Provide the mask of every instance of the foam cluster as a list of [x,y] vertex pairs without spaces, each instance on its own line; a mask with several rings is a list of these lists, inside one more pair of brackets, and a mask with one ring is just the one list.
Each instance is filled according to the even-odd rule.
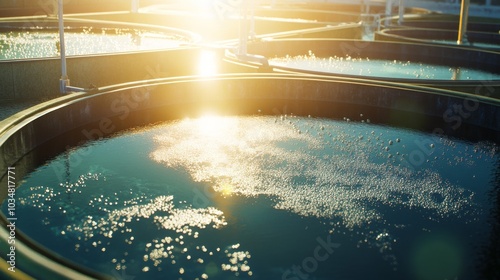
[[[361,123],[341,122],[318,119],[283,116],[278,118],[266,117],[225,117],[215,118],[209,123],[201,119],[187,119],[164,126],[155,138],[158,147],[150,155],[152,159],[169,167],[187,169],[194,181],[210,183],[214,190],[224,195],[239,195],[253,197],[262,195],[272,197],[275,208],[289,211],[301,216],[340,220],[346,229],[357,229],[370,228],[373,223],[385,229],[368,234],[373,246],[378,246],[381,252],[389,254],[396,238],[384,238],[390,236],[391,218],[387,216],[387,209],[406,209],[426,219],[437,220],[452,216],[465,218],[475,206],[474,191],[453,184],[446,176],[439,172],[439,166],[460,164],[453,157],[453,147],[446,145],[446,139],[429,139],[415,132],[398,130],[394,132],[385,128]],[[418,166],[408,165],[408,158],[421,144],[417,140],[425,144],[427,160]],[[469,167],[482,159],[472,153],[468,153]]]

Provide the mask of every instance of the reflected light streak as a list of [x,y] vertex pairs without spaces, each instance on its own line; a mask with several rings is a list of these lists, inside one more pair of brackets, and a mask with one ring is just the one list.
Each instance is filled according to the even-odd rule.
[[234,186],[231,184],[227,182],[224,182],[217,187],[217,188],[221,194],[225,197],[231,196],[232,195],[234,190]]

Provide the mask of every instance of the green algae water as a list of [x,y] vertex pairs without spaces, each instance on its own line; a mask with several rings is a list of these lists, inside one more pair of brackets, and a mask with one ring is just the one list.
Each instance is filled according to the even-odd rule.
[[17,191],[17,228],[50,250],[76,263],[118,278],[149,279],[390,279],[475,279],[483,275],[480,268],[488,249],[491,231],[492,192],[498,184],[498,146],[489,142],[471,142],[434,136],[421,132],[371,124],[367,118],[362,122],[290,116],[212,116],[184,119],[128,131],[111,138],[91,142],[69,150],[40,166],[22,181]]

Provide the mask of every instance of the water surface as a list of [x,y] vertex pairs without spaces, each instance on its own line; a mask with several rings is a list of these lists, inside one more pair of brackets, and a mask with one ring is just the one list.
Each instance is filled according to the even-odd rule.
[[498,146],[488,142],[473,143],[456,139],[441,138],[421,132],[371,124],[361,113],[362,122],[290,116],[205,116],[200,118],[178,120],[128,132],[72,149],[41,166],[21,182],[16,194],[19,203],[17,211],[18,228],[50,249],[78,263],[117,277],[132,276],[141,279],[368,279],[376,275],[381,279],[475,279],[479,274],[477,268],[491,229],[487,223],[492,205],[489,193],[497,183],[494,175],[498,168]]
[[[80,31],[69,30],[65,32],[66,54],[70,56],[137,51],[165,49],[177,47],[187,42],[186,38],[183,38],[179,36],[147,31],[131,29],[107,28],[98,29],[86,28]],[[0,59],[23,59],[36,58],[55,57],[60,55],[59,33],[56,31],[30,30],[32,31],[0,33]]]
[[377,59],[363,58],[347,56],[343,57],[317,57],[311,52],[307,55],[278,57],[269,59],[270,65],[290,68],[298,70],[303,70],[336,74],[387,78],[404,79],[448,80],[500,80],[500,75],[468,67],[454,67],[409,61]]

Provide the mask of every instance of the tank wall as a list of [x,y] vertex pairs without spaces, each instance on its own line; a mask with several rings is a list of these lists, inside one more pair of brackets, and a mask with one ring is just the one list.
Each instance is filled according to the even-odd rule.
[[[403,26],[407,27],[420,28],[448,29],[455,31],[458,29],[459,23],[458,19],[453,21],[449,20],[435,20],[425,20],[425,18],[420,20],[404,20]],[[469,31],[487,32],[498,33],[498,30],[500,30],[500,24],[496,23],[471,22],[468,22],[467,29]]]
[[[195,74],[200,50],[196,48],[185,48],[172,50],[117,54],[67,57],[67,70],[71,85],[79,87],[87,88],[92,84],[98,87],[133,81],[174,76],[191,75]],[[0,100],[22,99],[59,96],[59,80],[61,76],[61,63],[59,58],[52,58],[48,59],[20,60],[0,61]]]
[[[430,29],[386,29],[375,33],[375,40],[380,41],[405,42],[430,43],[434,40],[440,41],[444,40],[454,42],[456,42],[458,35],[458,31]],[[500,34],[489,32],[481,32],[467,31],[467,37],[470,43],[483,43],[497,45],[500,40]],[[490,47],[491,50],[498,52],[498,47]],[[487,50],[489,48],[484,46],[480,48]]]

